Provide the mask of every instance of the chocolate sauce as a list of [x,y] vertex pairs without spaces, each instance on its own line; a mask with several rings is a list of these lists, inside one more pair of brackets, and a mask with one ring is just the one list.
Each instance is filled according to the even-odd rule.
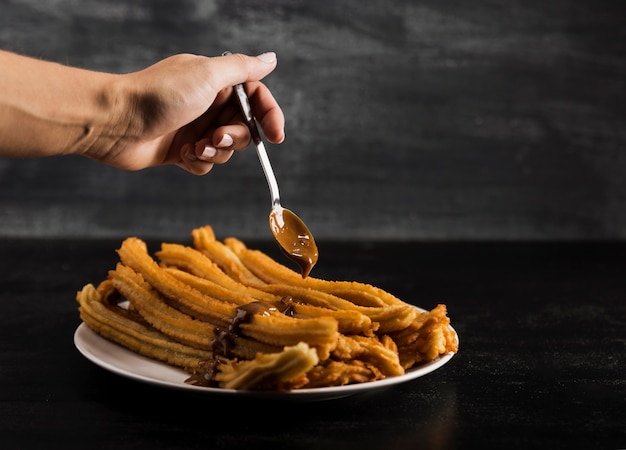
[[216,358],[200,361],[198,366],[191,376],[186,379],[185,383],[192,385],[200,386],[204,387],[215,386],[214,378],[218,371],[219,360]]
[[309,274],[316,263],[319,257],[317,246],[312,235],[306,226],[297,215],[287,209],[281,208],[274,208],[271,213],[269,219],[271,229],[279,246],[285,255],[300,266],[301,270],[302,278],[306,278]]
[[293,317],[295,314],[295,303],[296,303],[291,296],[286,296],[281,299],[281,304],[285,306],[281,309],[281,313],[290,317]]
[[277,308],[263,302],[255,301],[238,307],[233,318],[229,320],[228,329],[224,330],[218,327],[215,328],[215,336],[211,344],[211,351],[215,354],[224,356],[228,358],[232,357],[232,348],[235,343],[235,339],[239,333],[240,325],[250,321],[255,314],[262,315],[269,315],[271,311],[278,311]]
[[[235,344],[235,339],[239,334],[241,324],[246,323],[251,321],[254,315],[264,315],[268,316],[273,312],[279,312],[278,308],[260,301],[255,301],[236,308],[233,318],[229,321],[227,329],[216,327],[214,331],[214,338],[210,344],[211,350],[214,356],[211,360],[201,361],[199,366],[189,378],[185,380],[186,383],[206,387],[215,385],[214,378],[217,372],[220,363],[219,358],[221,357],[232,358],[232,349]],[[285,307],[281,313],[293,316],[294,312],[294,303],[290,296],[280,300]]]

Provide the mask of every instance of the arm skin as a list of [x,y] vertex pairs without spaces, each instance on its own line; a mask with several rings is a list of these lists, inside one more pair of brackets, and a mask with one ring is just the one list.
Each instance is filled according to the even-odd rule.
[[81,69],[0,50],[0,157],[26,158],[73,154],[82,155],[123,170],[137,170],[165,164],[175,164],[196,175],[207,174],[215,164],[224,164],[234,151],[246,149],[251,138],[232,93],[232,86],[244,82],[255,115],[268,141],[278,144],[284,140],[284,115],[268,88],[259,81],[275,69],[277,62],[275,53],[265,53],[256,57],[239,54],[215,57],[186,54],[174,55],[142,70],[127,74],[112,74]]

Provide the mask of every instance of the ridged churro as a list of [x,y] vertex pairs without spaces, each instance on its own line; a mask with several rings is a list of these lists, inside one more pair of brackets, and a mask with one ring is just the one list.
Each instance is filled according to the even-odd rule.
[[[218,242],[211,227],[205,226],[192,231],[193,246],[164,242],[152,257],[144,241],[135,237],[126,238],[117,250],[120,260],[97,287],[88,283],[77,293],[80,315],[84,323],[101,336],[144,356],[184,369],[189,375],[188,383],[203,386],[215,386],[226,389],[287,390],[359,383],[401,375],[414,366],[458,350],[458,344],[444,305],[422,312],[380,288],[355,281],[329,281],[301,275],[277,262],[261,251],[251,249],[233,236]],[[128,302],[127,309],[119,305],[122,299]]]

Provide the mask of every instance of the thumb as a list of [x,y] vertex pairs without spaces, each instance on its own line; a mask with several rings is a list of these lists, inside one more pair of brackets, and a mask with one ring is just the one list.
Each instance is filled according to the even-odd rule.
[[250,56],[242,54],[231,54],[227,51],[223,56],[211,58],[212,65],[211,78],[211,85],[218,90],[238,84],[253,81],[258,81],[262,79],[274,70],[277,65],[277,58],[275,52],[269,52],[263,53],[257,56]]

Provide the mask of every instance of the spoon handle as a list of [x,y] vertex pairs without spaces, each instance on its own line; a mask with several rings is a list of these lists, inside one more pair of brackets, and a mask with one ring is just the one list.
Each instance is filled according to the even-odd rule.
[[[255,145],[257,153],[269,187],[272,203],[272,208],[280,206],[280,197],[278,184],[271,165],[265,146],[263,142],[255,119],[253,115],[248,97],[242,84],[238,84],[234,86],[237,99],[242,111],[251,134],[252,139]],[[231,52],[224,52],[223,55],[227,55]]]

